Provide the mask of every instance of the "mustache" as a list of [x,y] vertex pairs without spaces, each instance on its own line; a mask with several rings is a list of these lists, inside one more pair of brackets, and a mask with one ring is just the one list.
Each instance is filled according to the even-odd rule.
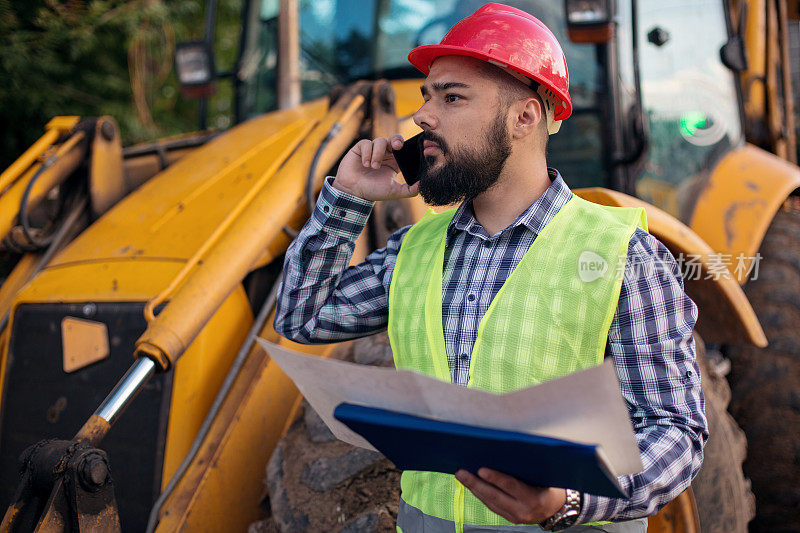
[[425,130],[419,135],[418,139],[420,150],[422,152],[422,146],[424,141],[429,141],[433,142],[437,144],[441,150],[443,154],[447,154],[449,152],[449,148],[444,140],[439,136],[435,133],[429,130]]

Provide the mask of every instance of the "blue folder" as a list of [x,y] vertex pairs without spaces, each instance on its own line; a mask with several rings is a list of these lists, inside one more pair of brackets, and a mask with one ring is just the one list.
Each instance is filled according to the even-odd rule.
[[547,487],[561,487],[602,496],[628,498],[598,452],[598,446],[517,432],[461,424],[425,418],[378,408],[343,403],[334,408],[334,417],[362,436],[401,470],[432,471],[453,474],[460,468],[477,474],[479,467],[487,467],[513,476],[531,485]]

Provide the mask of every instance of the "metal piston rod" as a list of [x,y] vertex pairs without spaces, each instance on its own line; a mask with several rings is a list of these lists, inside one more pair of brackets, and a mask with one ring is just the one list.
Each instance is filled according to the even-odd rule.
[[128,370],[76,435],[74,440],[86,440],[96,447],[111,427],[156,371],[156,364],[150,359],[146,357],[140,357]]

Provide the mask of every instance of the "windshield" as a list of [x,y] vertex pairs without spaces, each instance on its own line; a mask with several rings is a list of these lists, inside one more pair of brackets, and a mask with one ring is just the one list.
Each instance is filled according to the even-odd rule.
[[[407,62],[410,49],[422,44],[438,43],[450,27],[486,3],[480,0],[299,0],[301,92],[303,101],[327,95],[333,86],[361,79],[422,77],[420,73]],[[599,115],[601,71],[597,63],[595,46],[570,43],[566,33],[563,2],[548,0],[505,1],[541,19],[555,34],[564,49],[570,73],[570,89],[574,110],[574,116],[563,123],[561,132],[551,137],[548,152],[549,163],[559,169],[569,185],[575,187],[606,184],[601,154],[603,149]],[[240,94],[243,119],[274,110],[276,106],[278,0],[262,0],[249,16],[247,38],[240,75],[243,79],[243,89]]]
[[[637,0],[639,61],[644,118],[649,129],[649,147],[643,170],[636,182],[636,196],[654,204],[683,220],[692,212],[699,188],[704,184],[715,164],[729,151],[743,142],[740,113],[733,74],[720,61],[720,49],[727,40],[727,30],[723,3],[719,0]],[[628,18],[629,5],[621,14],[623,19]]]

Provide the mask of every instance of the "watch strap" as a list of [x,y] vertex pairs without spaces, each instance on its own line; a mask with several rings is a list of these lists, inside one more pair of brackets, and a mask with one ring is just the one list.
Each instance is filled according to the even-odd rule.
[[548,531],[557,531],[571,526],[575,524],[582,508],[582,493],[571,489],[566,489],[566,502],[555,514],[539,524],[542,529]]

